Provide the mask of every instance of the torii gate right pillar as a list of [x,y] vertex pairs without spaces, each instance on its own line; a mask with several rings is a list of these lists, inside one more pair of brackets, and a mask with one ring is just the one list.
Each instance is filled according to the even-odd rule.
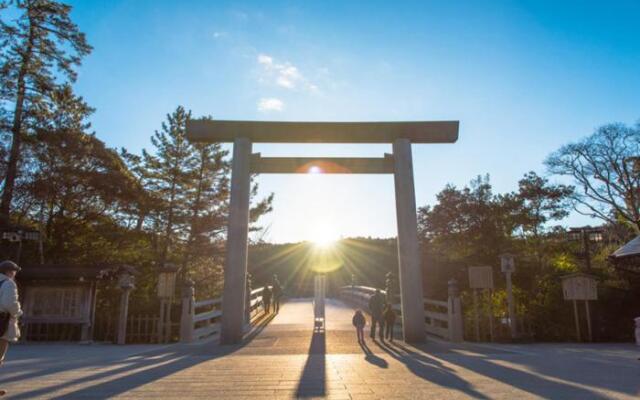
[[399,274],[402,318],[404,341],[416,343],[424,342],[426,337],[425,330],[425,321],[420,252],[418,240],[416,206],[411,145],[410,139],[396,139],[393,144],[394,176],[396,203]]

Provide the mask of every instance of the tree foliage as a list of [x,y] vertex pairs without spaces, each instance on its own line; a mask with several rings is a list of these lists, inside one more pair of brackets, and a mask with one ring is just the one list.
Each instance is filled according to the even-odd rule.
[[550,173],[571,178],[577,187],[572,197],[576,210],[580,213],[601,219],[612,225],[622,221],[640,235],[640,173],[634,169],[634,161],[640,154],[640,123],[633,126],[626,126],[622,124],[608,124],[599,128],[590,136],[580,141],[566,145],[550,155],[545,162]]
[[91,47],[86,41],[85,36],[70,19],[70,6],[52,0],[18,0],[9,3],[9,9],[17,14],[16,18],[10,21],[0,19],[0,43],[2,47],[0,65],[0,108],[2,108],[0,127],[11,134],[11,143],[9,148],[0,207],[0,218],[6,224],[9,220],[15,182],[19,175],[19,167],[22,154],[23,136],[30,134],[32,129],[40,127],[43,120],[47,120],[47,110],[55,100],[54,96],[65,88],[66,83],[75,81],[76,75],[75,68],[80,64],[82,57],[90,53]]

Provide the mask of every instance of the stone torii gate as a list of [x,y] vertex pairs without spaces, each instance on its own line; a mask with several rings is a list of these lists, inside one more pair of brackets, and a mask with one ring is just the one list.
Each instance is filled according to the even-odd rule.
[[[333,173],[394,174],[397,221],[400,292],[404,340],[408,342],[422,342],[426,339],[420,255],[417,231],[417,221],[411,143],[454,143],[458,137],[459,121],[405,122],[274,122],[252,121],[221,121],[201,119],[188,121],[186,133],[189,140],[196,142],[233,142],[233,152],[226,262],[224,272],[223,305],[221,340],[223,344],[241,343],[243,332],[248,251],[248,233],[250,198],[250,179],[252,173]],[[393,145],[393,154],[386,154],[381,158],[266,158],[252,152],[253,142],[260,143],[389,143]]]

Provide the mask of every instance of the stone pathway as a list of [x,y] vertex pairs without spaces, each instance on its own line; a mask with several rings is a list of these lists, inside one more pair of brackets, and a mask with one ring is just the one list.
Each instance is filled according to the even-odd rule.
[[46,398],[79,399],[89,398],[176,399],[194,398],[239,399],[318,398],[339,399],[535,399],[637,399],[640,393],[640,365],[638,348],[630,344],[455,345],[431,340],[427,345],[414,347],[399,343],[388,345],[368,340],[365,349],[357,344],[350,322],[353,310],[334,300],[327,304],[327,329],[325,333],[313,333],[311,305],[308,301],[292,301],[283,305],[280,313],[267,325],[258,328],[252,341],[241,346],[217,346],[211,343],[164,346],[58,345],[18,345],[11,348],[6,364],[0,370],[0,385],[10,391],[9,399]]

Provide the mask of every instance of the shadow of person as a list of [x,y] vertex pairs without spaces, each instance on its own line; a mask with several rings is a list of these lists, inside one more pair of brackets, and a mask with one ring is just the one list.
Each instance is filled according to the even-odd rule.
[[448,387],[460,391],[473,398],[480,399],[488,399],[488,397],[474,389],[471,383],[457,375],[454,370],[443,365],[440,361],[422,354],[396,342],[391,343],[381,342],[375,342],[378,347],[396,360],[402,363],[415,375],[423,379],[444,387]]
[[388,368],[388,362],[382,358],[375,355],[370,349],[364,340],[359,343],[365,355],[365,360],[370,363],[378,367],[383,368]]

